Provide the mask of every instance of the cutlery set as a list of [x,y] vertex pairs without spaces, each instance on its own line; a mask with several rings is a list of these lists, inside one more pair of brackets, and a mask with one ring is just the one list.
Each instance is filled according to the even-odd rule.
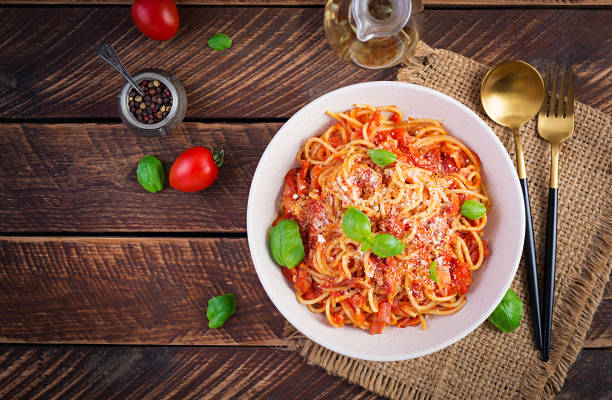
[[[535,68],[523,61],[503,61],[490,69],[484,77],[480,91],[483,108],[489,117],[495,122],[512,130],[515,143],[517,172],[523,193],[526,221],[524,252],[536,346],[541,350],[544,362],[549,359],[555,280],[558,195],[558,164],[560,143],[572,135],[574,128],[574,111],[573,70],[569,67],[549,66],[544,80]],[[523,154],[520,127],[536,115],[537,113],[537,128],[539,135],[551,144],[551,162],[547,217],[546,248],[542,308],[540,304],[533,229],[526,172]]]

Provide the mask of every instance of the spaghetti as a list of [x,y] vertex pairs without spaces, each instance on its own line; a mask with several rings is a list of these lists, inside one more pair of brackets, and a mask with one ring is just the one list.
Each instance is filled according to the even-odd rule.
[[[466,303],[466,294],[472,282],[472,272],[481,266],[488,252],[486,243],[482,238],[487,216],[472,221],[461,214],[460,207],[467,200],[476,200],[490,208],[490,202],[482,178],[479,157],[457,139],[449,135],[438,120],[404,118],[397,106],[376,107],[357,105],[348,112],[327,112],[338,121],[321,135],[308,139],[296,156],[301,168],[290,170],[286,175],[279,219],[293,219],[298,223],[306,257],[293,269],[281,268],[285,277],[294,284],[298,301],[316,313],[324,313],[331,324],[336,327],[351,324],[375,334],[380,333],[389,325],[403,327],[420,325],[427,330],[425,315],[446,315],[458,312]],[[404,252],[392,257],[380,258],[369,250],[362,252],[359,243],[344,235],[342,229],[343,213],[350,207],[358,208],[370,218],[372,232],[391,234],[405,244]],[[366,153],[375,148],[387,150],[397,155],[396,161],[381,168]]]

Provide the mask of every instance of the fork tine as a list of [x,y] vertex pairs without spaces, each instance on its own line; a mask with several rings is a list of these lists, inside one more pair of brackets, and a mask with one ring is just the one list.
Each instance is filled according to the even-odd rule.
[[574,111],[574,87],[573,83],[574,77],[574,73],[573,68],[569,67],[569,75],[568,90],[567,99],[566,116],[573,115]]
[[552,66],[550,64],[547,69],[547,71],[546,76],[544,81],[545,89],[545,97],[543,106],[542,111],[543,109],[544,114],[549,115],[550,111],[550,106],[549,108],[550,100],[549,90],[550,88],[550,80],[551,70]]
[[566,109],[566,103],[565,99],[566,91],[565,92],[566,72],[567,66],[564,64],[561,68],[561,81],[558,93],[558,111],[557,115],[561,118],[565,115]]
[[552,89],[550,94],[550,98],[549,115],[556,116],[555,107],[556,109],[557,92],[558,70],[558,65],[555,65],[554,68]]

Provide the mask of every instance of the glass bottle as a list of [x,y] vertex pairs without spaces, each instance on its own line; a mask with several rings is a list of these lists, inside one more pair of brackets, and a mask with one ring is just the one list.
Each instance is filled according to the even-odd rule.
[[422,0],[328,0],[325,9],[324,23],[327,39],[341,58],[348,62],[364,68],[374,69],[387,68],[397,64],[412,53],[420,37],[422,28],[423,14]]

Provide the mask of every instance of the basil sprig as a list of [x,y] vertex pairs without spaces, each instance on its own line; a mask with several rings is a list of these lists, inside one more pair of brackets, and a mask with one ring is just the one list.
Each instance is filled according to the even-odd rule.
[[439,282],[437,275],[437,263],[435,260],[431,262],[429,268],[429,275],[431,280],[437,283]]
[[286,219],[278,222],[275,226],[270,229],[269,235],[271,252],[277,263],[290,269],[293,268],[303,260],[305,253],[297,222],[290,219]]
[[372,149],[367,151],[368,156],[372,159],[373,162],[382,167],[384,167],[394,162],[397,158],[397,154],[386,150],[378,149]]
[[489,317],[488,320],[501,330],[504,332],[513,332],[520,324],[523,313],[523,304],[520,298],[516,294],[515,292],[509,289],[498,306]]
[[230,48],[232,44],[232,40],[227,34],[217,33],[208,40],[208,44],[210,48],[217,51],[221,51]]
[[461,206],[460,211],[462,215],[472,220],[478,219],[482,217],[486,214],[486,207],[481,203],[477,201],[473,200],[466,200]]
[[211,298],[208,302],[207,313],[207,317],[209,320],[209,328],[214,329],[221,327],[227,320],[230,317],[236,312],[236,299],[234,293],[229,293]]
[[382,258],[385,258],[397,255],[403,252],[405,245],[391,234],[378,234],[376,235],[371,232],[371,227],[369,219],[363,212],[354,207],[349,207],[343,216],[342,225],[342,229],[345,235],[350,238],[361,243],[361,251],[366,251],[371,249],[373,253]]

